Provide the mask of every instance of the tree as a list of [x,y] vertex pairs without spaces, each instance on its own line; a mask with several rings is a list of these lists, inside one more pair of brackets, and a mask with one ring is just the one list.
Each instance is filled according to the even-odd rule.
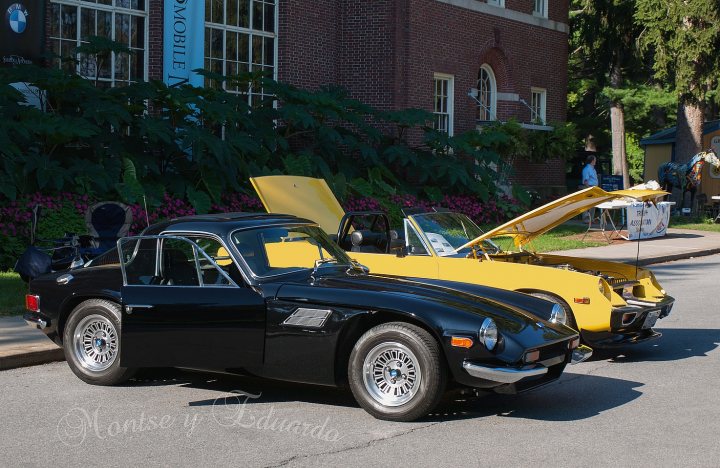
[[636,0],[637,6],[635,17],[636,23],[644,28],[640,36],[640,42],[645,49],[651,51],[654,59],[653,68],[655,77],[660,80],[672,80],[678,93],[678,101],[676,147],[675,151],[679,161],[689,160],[694,154],[701,150],[704,116],[712,90],[717,84],[716,77],[720,63],[720,56],[717,52],[720,45],[720,14],[718,2],[711,2],[700,0]]
[[[592,87],[588,89],[590,94],[583,100],[584,110],[589,111],[588,107],[597,104],[597,95],[607,86],[614,90],[621,89],[625,83],[625,77],[639,61],[635,48],[635,39],[637,32],[637,26],[627,18],[632,17],[635,5],[634,0],[574,0],[572,4],[571,21],[573,32],[571,39],[573,46],[571,61],[571,70],[585,70],[585,76],[591,80]],[[622,101],[611,94],[607,102],[609,108],[614,174],[623,175],[625,186],[629,185],[625,140],[625,115]]]

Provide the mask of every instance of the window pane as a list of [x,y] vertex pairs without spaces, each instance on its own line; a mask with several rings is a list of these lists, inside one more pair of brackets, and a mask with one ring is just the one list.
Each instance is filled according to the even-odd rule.
[[226,0],[226,21],[228,25],[233,26],[238,26],[238,0]]
[[218,29],[211,29],[211,38],[210,36],[211,44],[211,52],[210,56],[213,58],[222,58],[223,54],[223,31]]
[[98,10],[96,16],[97,14],[97,30],[96,35],[98,36],[110,38],[112,33],[112,13],[110,12],[102,11]]
[[252,62],[255,64],[262,64],[262,51],[263,53],[262,45],[262,41],[264,39],[260,36],[253,36],[252,41]]
[[124,45],[129,45],[130,27],[130,20],[129,15],[123,14],[115,14],[115,36],[114,40]]
[[264,57],[264,64],[269,65],[274,65],[274,38],[265,38],[264,41],[265,46]]
[[237,34],[232,32],[226,32],[226,54],[225,58],[228,60],[237,60]]
[[77,7],[71,6],[63,5],[61,11],[61,37],[68,39],[77,39]]
[[130,80],[130,59],[128,54],[120,53],[115,55],[115,79],[122,80]]
[[145,30],[145,19],[141,17],[133,16],[131,18],[131,29],[130,46],[134,48],[144,48],[144,44],[145,40],[144,36]]
[[131,74],[130,79],[134,81],[140,81],[144,80],[144,53],[141,51],[136,51],[136,53],[132,54],[130,58],[131,64]]
[[253,1],[253,29],[259,30],[263,30],[263,12],[264,8],[262,3],[258,1]]
[[224,7],[224,0],[207,0],[211,2],[211,14],[210,21],[214,23],[220,24],[224,23],[223,11]]
[[[50,20],[49,37],[59,37],[60,33],[60,4],[51,4]],[[55,48],[57,49],[58,47],[56,44]]]
[[239,54],[238,57],[239,61],[244,62],[249,62],[249,34],[240,33],[238,39],[239,39],[238,44],[238,50]]
[[96,35],[95,27],[96,15],[96,10],[89,9],[83,8],[81,11],[81,41],[86,41],[88,36]]
[[249,28],[249,14],[250,2],[253,0],[239,0],[238,7],[239,8],[238,15],[239,27]]
[[270,32],[274,32],[275,28],[274,12],[274,8],[275,8],[273,4],[266,4],[265,7],[264,26],[264,30]]

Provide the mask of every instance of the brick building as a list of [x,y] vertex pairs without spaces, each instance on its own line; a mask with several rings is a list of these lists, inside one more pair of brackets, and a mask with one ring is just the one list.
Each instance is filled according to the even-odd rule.
[[[80,62],[78,73],[98,76],[108,86],[141,79],[169,79],[170,68],[191,68],[191,63],[223,73],[263,69],[279,80],[310,89],[329,83],[346,87],[353,96],[380,109],[423,108],[436,112],[436,126],[456,134],[491,120],[506,120],[511,117],[527,123],[566,120],[568,0],[204,0],[47,0],[45,26],[48,48],[65,55],[89,35],[101,35],[126,44],[137,52],[132,56],[118,56],[106,62],[98,72],[92,63]],[[515,180],[526,185],[564,186],[564,166],[558,161],[535,165],[519,165]],[[201,21],[191,36],[191,21]],[[177,56],[189,63],[177,63]]]

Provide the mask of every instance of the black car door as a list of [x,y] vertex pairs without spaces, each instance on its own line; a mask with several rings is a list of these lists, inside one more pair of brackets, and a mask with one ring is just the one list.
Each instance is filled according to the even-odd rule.
[[123,273],[120,364],[126,367],[151,367],[172,366],[210,368],[246,368],[260,366],[263,360],[266,309],[264,297],[254,290],[237,284],[197,245],[185,238],[173,236],[147,236],[125,239],[121,244]]

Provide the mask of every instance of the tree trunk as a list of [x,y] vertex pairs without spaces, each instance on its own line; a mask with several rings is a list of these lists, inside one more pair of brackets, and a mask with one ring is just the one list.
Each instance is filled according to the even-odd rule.
[[[610,115],[611,125],[613,172],[614,175],[623,175],[623,188],[629,188],[630,185],[626,154],[625,137],[624,110],[621,102],[613,100],[610,103]],[[622,83],[622,73],[619,65],[616,61],[612,66],[610,74],[610,83],[612,88],[619,89]]]
[[704,111],[703,106],[699,103],[680,102],[678,107],[675,149],[675,161],[682,163],[687,162],[697,153],[702,150],[702,140],[704,121]]

